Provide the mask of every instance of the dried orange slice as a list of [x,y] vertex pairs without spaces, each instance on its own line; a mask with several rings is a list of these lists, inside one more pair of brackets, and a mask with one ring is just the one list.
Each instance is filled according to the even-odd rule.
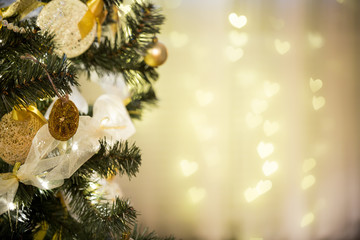
[[77,108],[74,103],[70,100],[64,101],[59,99],[55,102],[50,114],[48,124],[49,131],[52,136],[56,139],[62,141],[66,141],[70,139],[76,132],[78,128],[79,122],[79,112]]

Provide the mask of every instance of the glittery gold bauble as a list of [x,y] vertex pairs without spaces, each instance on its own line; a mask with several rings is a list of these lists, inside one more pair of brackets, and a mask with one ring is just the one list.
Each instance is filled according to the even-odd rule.
[[166,61],[167,57],[167,50],[164,44],[160,43],[161,42],[156,42],[152,47],[148,49],[144,58],[145,63],[150,66],[155,67],[156,67],[162,64]]
[[14,120],[12,113],[8,113],[1,118],[0,125],[0,157],[7,163],[12,165],[16,162],[24,163],[29,152],[33,139],[37,132],[45,123],[36,115],[30,112],[25,120],[21,121]]
[[88,49],[95,39],[96,27],[95,23],[90,33],[86,37],[82,39],[78,26],[78,23],[89,9],[85,4],[78,0],[53,0],[44,7],[37,18],[37,24],[42,30],[51,32],[51,33],[55,34],[54,39],[57,46],[57,49],[66,54],[69,59],[80,55]]
[[56,139],[61,141],[65,141],[70,139],[76,132],[78,127],[79,121],[79,112],[77,108],[74,103],[70,99],[64,102],[59,98],[54,104],[49,116],[48,126],[50,134]]

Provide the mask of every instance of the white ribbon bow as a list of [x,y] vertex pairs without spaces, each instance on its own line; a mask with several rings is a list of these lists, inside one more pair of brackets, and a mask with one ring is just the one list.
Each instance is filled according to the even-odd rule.
[[0,215],[9,209],[9,204],[13,202],[20,181],[25,184],[35,186],[41,189],[50,189],[58,187],[62,185],[65,179],[70,178],[74,173],[78,169],[99,150],[100,146],[99,140],[105,137],[108,144],[112,144],[116,141],[125,140],[135,133],[135,129],[125,107],[122,102],[122,99],[114,95],[105,94],[99,97],[96,101],[93,107],[93,117],[85,116],[80,116],[78,129],[75,135],[69,141],[59,141],[53,138],[49,133],[47,124],[40,128],[33,140],[29,153],[25,162],[15,173],[7,173],[0,175]]

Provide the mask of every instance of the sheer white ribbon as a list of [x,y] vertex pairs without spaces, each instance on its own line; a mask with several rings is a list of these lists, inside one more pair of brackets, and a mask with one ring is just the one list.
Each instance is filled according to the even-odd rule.
[[85,116],[80,116],[79,125],[77,132],[71,139],[65,142],[56,140],[49,133],[47,123],[42,127],[33,139],[30,151],[24,164],[14,173],[5,173],[0,176],[0,214],[7,211],[15,196],[20,181],[25,184],[35,186],[41,189],[50,189],[58,187],[62,185],[64,180],[72,176],[76,170],[80,168],[85,162],[99,150],[100,146],[99,139],[106,138],[107,143],[111,145],[116,141],[121,140],[125,140],[135,133],[135,129],[125,107],[122,102],[122,99],[115,95],[106,94],[99,97],[96,101],[93,108],[93,117]]

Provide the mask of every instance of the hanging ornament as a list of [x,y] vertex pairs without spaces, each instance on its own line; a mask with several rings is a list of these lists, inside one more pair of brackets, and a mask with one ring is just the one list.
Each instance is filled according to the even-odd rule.
[[167,58],[167,50],[164,44],[158,42],[157,38],[154,38],[154,44],[148,49],[144,58],[145,63],[150,66],[152,67],[156,67],[159,66],[165,62]]
[[[88,104],[86,100],[79,91],[76,86],[71,86],[71,94],[69,95],[69,99],[75,104],[79,112],[79,113],[86,114],[84,115],[88,114],[88,110],[89,108]],[[58,98],[56,96],[53,100],[53,101],[48,108],[45,113],[44,116],[46,119],[49,119],[50,113],[52,109],[54,104]]]
[[59,99],[55,102],[50,113],[48,127],[50,133],[56,140],[65,141],[69,140],[76,132],[79,124],[79,112],[75,104],[70,100],[68,95],[62,97],[57,90],[54,83],[51,78],[51,77],[44,64],[40,62],[32,55],[27,53],[19,58],[33,61],[41,67],[47,75],[48,79],[52,86],[55,92]]
[[0,121],[0,156],[3,160],[9,164],[13,165],[17,162],[25,163],[24,162],[28,154],[34,137],[38,130],[47,122],[42,115],[35,106],[31,106],[26,109],[24,108],[19,109],[15,109],[11,112],[3,116]]
[[78,0],[53,0],[44,7],[37,18],[37,25],[44,31],[48,31],[54,34],[54,40],[59,51],[58,54],[62,55],[62,52],[66,54],[68,58],[71,58],[79,56],[87,50],[93,42],[95,38],[96,28],[96,24],[93,24],[87,35],[83,37],[79,29],[78,24],[82,19],[84,15],[88,12],[88,6]]
[[48,125],[50,134],[56,139],[62,141],[66,141],[70,139],[76,132],[78,128],[79,122],[79,112],[77,108],[74,103],[70,100],[58,99],[54,104],[49,117],[49,121]]

